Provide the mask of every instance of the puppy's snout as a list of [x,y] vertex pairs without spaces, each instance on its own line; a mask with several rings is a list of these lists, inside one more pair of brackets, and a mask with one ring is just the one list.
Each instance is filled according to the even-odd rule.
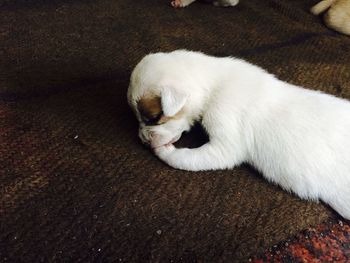
[[151,140],[156,136],[155,132],[151,131],[149,133],[149,139]]
[[152,148],[155,148],[161,146],[162,137],[158,134],[153,134],[153,136],[151,140],[151,143],[150,144]]
[[148,144],[149,142],[149,141],[143,129],[139,129],[139,137],[143,143]]
[[139,133],[139,137],[143,143],[148,144],[148,145],[152,143],[151,142],[156,136],[155,132],[140,128]]
[[140,128],[139,132],[139,136],[141,140],[143,143],[148,145],[152,147],[152,148],[157,147],[159,146],[161,141],[162,141],[162,136],[159,134],[153,131],[146,129],[144,129]]

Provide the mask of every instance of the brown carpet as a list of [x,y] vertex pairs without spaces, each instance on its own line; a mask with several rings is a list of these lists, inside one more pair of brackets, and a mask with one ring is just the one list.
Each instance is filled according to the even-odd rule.
[[[84,0],[0,0],[0,261],[15,262],[210,262],[226,262],[243,261],[254,255],[310,226],[314,226],[336,216],[327,206],[300,200],[263,180],[261,176],[249,167],[242,167],[229,171],[203,172],[193,173],[174,170],[161,163],[150,151],[142,146],[137,138],[137,124],[125,101],[130,71],[140,58],[151,51],[168,51],[180,48],[199,50],[215,55],[225,56],[229,55],[240,56],[265,68],[284,80],[350,98],[350,38],[331,31],[324,27],[320,18],[309,15],[308,8],[317,1],[244,0],[235,8],[215,8],[208,4],[196,3],[185,9],[175,10],[168,6],[168,0],[102,0],[96,1]],[[184,143],[199,144],[196,130]]]

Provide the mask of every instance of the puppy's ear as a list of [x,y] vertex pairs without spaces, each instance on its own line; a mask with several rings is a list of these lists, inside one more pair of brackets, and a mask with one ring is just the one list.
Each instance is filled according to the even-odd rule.
[[187,95],[182,92],[170,87],[165,87],[161,92],[161,103],[163,112],[165,116],[169,117],[173,116],[179,112],[183,107],[185,104],[187,100]]

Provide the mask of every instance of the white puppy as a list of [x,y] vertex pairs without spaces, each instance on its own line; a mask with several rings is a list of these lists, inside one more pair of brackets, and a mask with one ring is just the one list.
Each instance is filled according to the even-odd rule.
[[[305,89],[279,80],[262,69],[242,60],[234,58],[216,58],[197,52],[180,50],[169,53],[150,54],[143,58],[133,71],[128,92],[128,100],[140,123],[139,135],[142,141],[150,145],[159,158],[174,168],[192,171],[222,169],[232,168],[244,162],[251,164],[270,181],[278,184],[288,191],[292,191],[303,198],[315,200],[321,199],[330,205],[345,218],[350,219],[350,105],[349,101],[319,92]],[[177,149],[172,144],[181,137],[182,132],[187,131],[195,121],[200,121],[209,136],[209,143],[195,149]]]

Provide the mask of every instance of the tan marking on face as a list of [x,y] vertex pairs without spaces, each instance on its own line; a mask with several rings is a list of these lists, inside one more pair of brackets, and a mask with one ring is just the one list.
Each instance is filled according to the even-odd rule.
[[140,113],[141,117],[144,121],[152,120],[152,119],[156,118],[162,113],[161,100],[159,96],[144,96],[139,100],[138,105],[138,109]]
[[170,117],[166,116],[164,116],[162,112],[161,99],[159,96],[155,96],[155,95],[152,96],[148,95],[150,96],[145,96],[140,99],[137,104],[137,107],[141,116],[141,118],[145,123],[147,125],[158,125],[163,124],[169,121],[169,120],[178,119],[183,115],[183,109],[179,111],[176,115]]

